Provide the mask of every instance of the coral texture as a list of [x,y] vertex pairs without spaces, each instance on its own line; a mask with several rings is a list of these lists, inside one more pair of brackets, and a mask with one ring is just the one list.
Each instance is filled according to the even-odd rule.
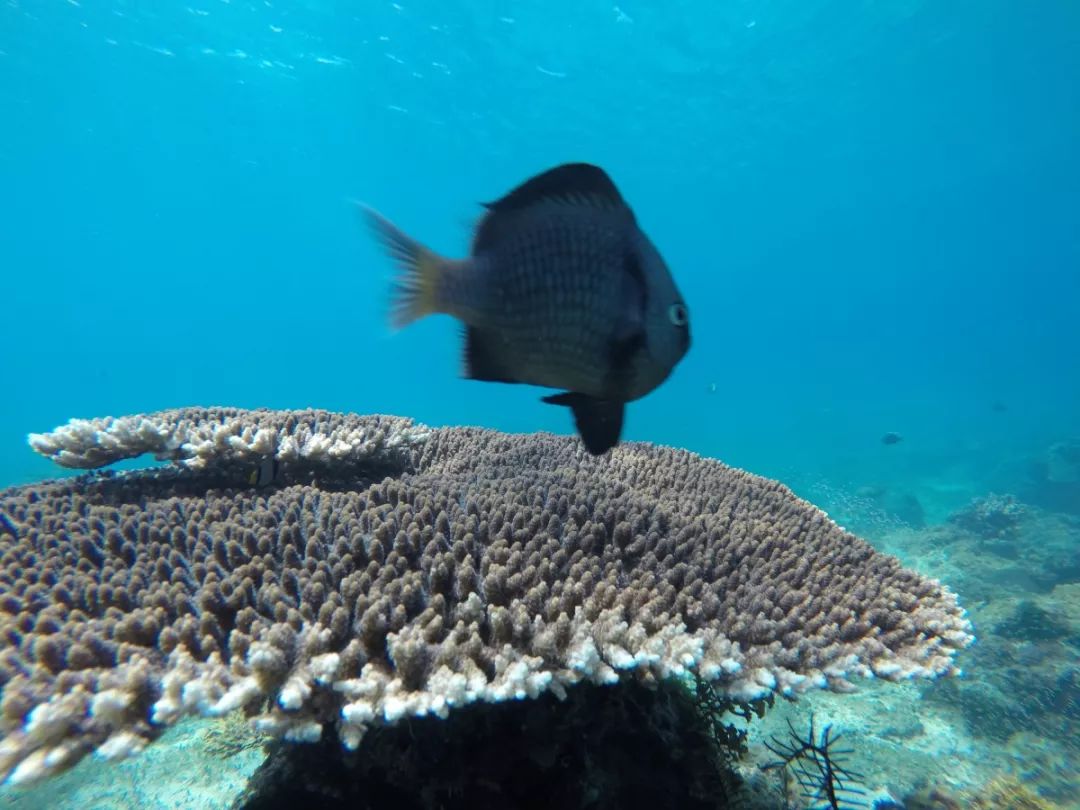
[[32,434],[27,438],[32,448],[65,468],[90,469],[150,453],[160,460],[173,460],[192,470],[248,465],[269,456],[288,466],[328,469],[361,460],[369,466],[381,461],[396,467],[405,462],[410,444],[424,437],[425,430],[403,417],[373,416],[362,417],[317,410],[296,411],[244,410],[233,408],[186,408],[145,415],[70,420],[67,424],[45,434]]
[[[123,419],[80,421],[30,440],[36,449],[70,464],[102,464],[149,450],[181,462],[157,471],[86,476],[0,492],[5,529],[0,532],[0,774],[20,784],[60,771],[91,751],[108,758],[131,755],[185,714],[224,715],[243,708],[261,732],[290,740],[314,740],[330,729],[351,749],[372,726],[426,713],[444,717],[455,705],[563,694],[579,682],[610,684],[629,677],[647,683],[693,670],[735,701],[820,687],[848,690],[852,676],[927,677],[953,672],[953,654],[972,640],[969,624],[953,593],[874,550],[782,485],[679,450],[629,443],[600,458],[588,456],[575,438],[458,428],[427,429],[394,417],[191,408]],[[249,486],[246,471],[270,457],[281,461],[270,486]]]
[[992,493],[985,497],[973,499],[965,508],[951,515],[949,521],[964,530],[985,538],[1004,538],[1014,536],[1028,513],[1027,507],[1010,495],[1000,495]]

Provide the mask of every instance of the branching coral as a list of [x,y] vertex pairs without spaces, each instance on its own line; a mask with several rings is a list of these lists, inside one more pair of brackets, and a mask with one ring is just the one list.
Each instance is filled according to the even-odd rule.
[[786,781],[793,780],[794,793],[813,810],[853,810],[865,807],[865,792],[859,785],[863,777],[845,766],[845,758],[854,752],[850,749],[840,749],[835,746],[842,734],[832,732],[832,727],[828,725],[817,736],[812,715],[805,737],[797,732],[789,721],[790,737],[784,741],[774,738],[764,745],[780,759],[764,766],[765,769],[781,769]]
[[[587,456],[576,439],[456,428],[428,430],[403,419],[302,412],[193,409],[75,423],[31,440],[36,448],[68,464],[99,464],[149,449],[177,460],[176,468],[46,483],[0,492],[0,508],[15,530],[0,533],[0,773],[20,784],[61,771],[90,751],[110,759],[135,753],[185,715],[223,716],[242,708],[264,734],[296,741],[318,740],[328,729],[352,749],[373,728],[474,704],[565,694],[578,683],[655,682],[694,671],[729,700],[744,702],[816,688],[851,689],[851,676],[930,677],[953,672],[953,654],[971,642],[970,625],[952,593],[850,535],[782,485],[682,451],[629,443],[600,458]],[[268,455],[281,461],[282,474],[266,487],[249,487],[240,471]]]

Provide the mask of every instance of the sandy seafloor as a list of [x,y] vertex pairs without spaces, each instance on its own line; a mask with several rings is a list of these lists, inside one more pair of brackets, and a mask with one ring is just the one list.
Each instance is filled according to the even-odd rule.
[[[750,751],[742,770],[757,779],[773,779],[757,768],[774,758],[761,742],[787,733],[787,723],[804,730],[812,712],[818,730],[827,724],[844,733],[845,746],[855,750],[845,764],[862,775],[868,802],[885,797],[901,800],[922,788],[924,794],[936,788],[957,799],[963,807],[1008,807],[1020,804],[975,804],[971,798],[993,783],[1022,788],[1045,801],[1044,808],[1080,808],[1080,517],[1032,506],[1010,496],[988,493],[972,496],[971,504],[950,512],[934,502],[934,485],[918,488],[926,525],[915,529],[905,516],[889,510],[906,501],[881,489],[855,490],[818,483],[800,493],[821,505],[840,523],[919,571],[942,580],[958,592],[975,625],[978,642],[958,659],[964,673],[959,678],[898,684],[863,680],[855,694],[811,693],[795,702],[777,701],[764,718],[749,724]],[[33,789],[0,788],[0,806],[32,810],[87,810],[91,808],[197,810],[228,807],[263,757],[239,721],[188,720],[172,729],[136,759],[108,764],[87,756],[75,769]],[[954,503],[971,493],[938,490],[940,503]]]

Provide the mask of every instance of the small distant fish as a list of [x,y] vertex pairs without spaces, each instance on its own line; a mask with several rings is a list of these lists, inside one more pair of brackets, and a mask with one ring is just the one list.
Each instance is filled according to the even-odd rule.
[[888,445],[896,444],[903,440],[903,436],[898,433],[894,432],[886,432],[881,439],[882,443]]
[[1007,411],[1007,407],[1006,404],[999,400],[995,400],[991,405],[991,410],[996,413],[1002,413]]
[[625,403],[642,397],[660,385],[690,348],[689,310],[658,250],[639,227],[633,213],[608,175],[596,165],[574,163],[561,165],[529,179],[486,208],[476,228],[468,258],[446,259],[414,240],[374,210],[364,208],[373,229],[401,270],[393,312],[394,325],[403,326],[432,313],[447,313],[465,323],[464,377],[475,380],[531,384],[565,390],[542,401],[570,408],[587,451],[598,456],[619,443]]
[[279,482],[281,474],[281,466],[279,460],[270,454],[262,458],[259,463],[248,476],[248,483],[252,486],[258,488],[266,487]]

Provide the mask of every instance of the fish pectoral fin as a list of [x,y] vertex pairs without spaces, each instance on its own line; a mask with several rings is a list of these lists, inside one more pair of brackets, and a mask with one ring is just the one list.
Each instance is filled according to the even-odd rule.
[[608,355],[608,368],[606,378],[606,390],[614,392],[622,392],[627,390],[633,381],[635,358],[646,346],[646,338],[644,330],[640,325],[627,324],[627,328],[616,333],[609,346]]
[[498,335],[472,326],[466,326],[464,332],[464,376],[468,379],[483,381],[514,383],[518,382],[502,363],[494,344],[501,339]]
[[627,272],[622,281],[620,314],[608,348],[608,390],[620,391],[627,385],[632,377],[636,355],[646,347],[645,315],[647,290],[644,278],[644,272],[634,253],[629,252],[625,264]]
[[645,348],[646,340],[644,329],[639,325],[635,325],[632,329],[628,328],[624,331],[616,333],[609,346],[609,358],[610,367],[614,373],[619,374],[631,366],[635,355],[640,351]]
[[600,455],[611,449],[618,443],[622,428],[625,406],[622,401],[604,400],[573,392],[566,392],[542,398],[545,403],[570,407],[573,413],[576,428],[588,452],[594,455]]

